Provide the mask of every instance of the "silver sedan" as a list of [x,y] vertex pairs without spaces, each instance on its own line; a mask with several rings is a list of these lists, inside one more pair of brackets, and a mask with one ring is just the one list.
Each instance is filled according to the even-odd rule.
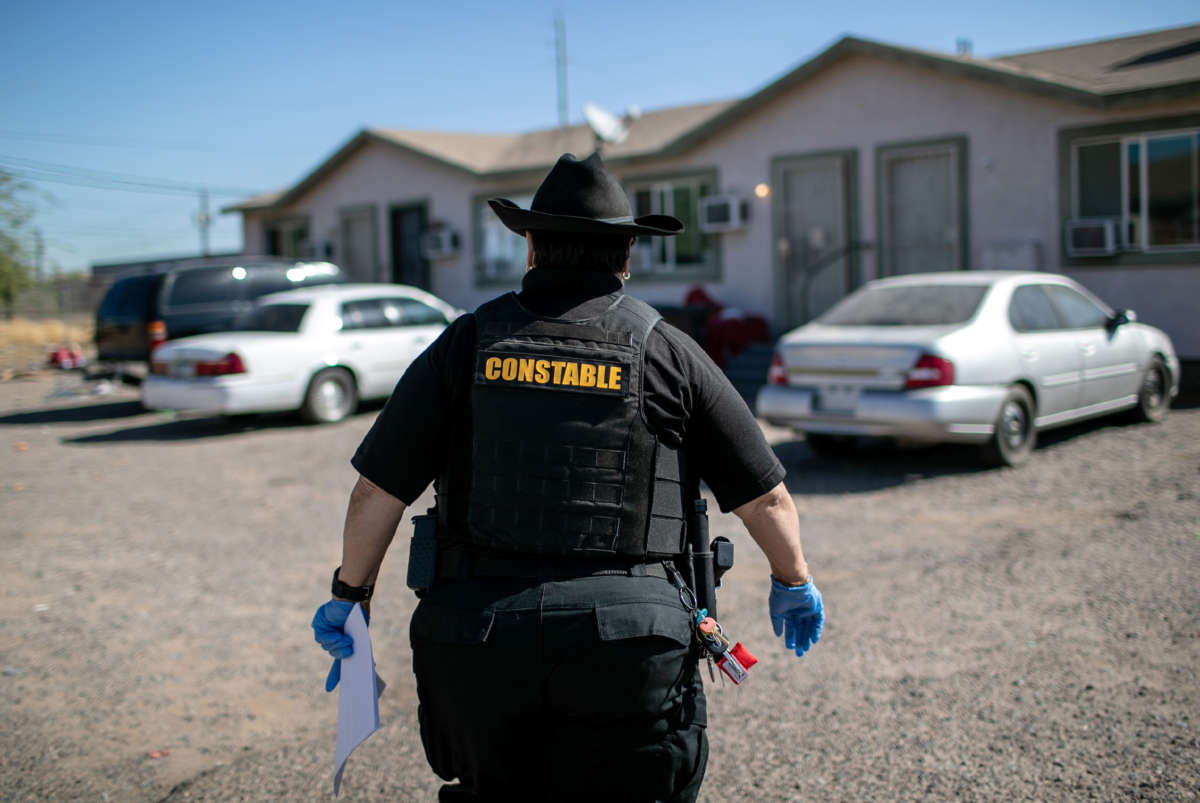
[[757,412],[767,422],[804,432],[815,453],[828,454],[848,451],[859,436],[882,436],[915,441],[981,443],[989,463],[1015,465],[1025,460],[1033,450],[1037,431],[1128,409],[1145,421],[1161,421],[1179,387],[1179,361],[1165,332],[1137,321],[1132,310],[1113,310],[1068,277],[1050,273],[966,272],[918,274],[869,282],[816,320],[784,335],[779,341],[766,386],[757,395]]

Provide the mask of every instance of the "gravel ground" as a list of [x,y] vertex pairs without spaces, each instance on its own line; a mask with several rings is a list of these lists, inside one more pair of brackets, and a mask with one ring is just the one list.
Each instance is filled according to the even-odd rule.
[[[765,612],[765,563],[731,516],[714,516],[711,531],[734,538],[739,558],[722,594],[723,624],[762,659],[742,688],[709,684],[711,757],[703,800],[1023,799],[1136,798],[1195,801],[1200,777],[1200,590],[1200,405],[1180,404],[1161,426],[1095,422],[1047,435],[1029,464],[1016,470],[981,470],[968,450],[869,448],[853,459],[819,460],[784,431],[769,430],[802,513],[806,552],[825,597],[829,617],[821,644],[799,662],[772,636]],[[376,414],[371,409],[335,426],[307,427],[283,416],[239,423],[145,413],[132,390],[85,384],[72,374],[44,374],[0,383],[0,543],[5,581],[0,598],[0,797],[6,800],[317,800],[330,796],[335,700],[320,689],[328,663],[311,640],[308,622],[338,559],[340,526],[354,474],[347,460]],[[372,624],[379,672],[390,684],[381,701],[382,728],[350,759],[342,794],[349,800],[432,800],[439,782],[426,767],[417,731],[406,627],[415,601],[403,587],[405,523],[383,575]]]

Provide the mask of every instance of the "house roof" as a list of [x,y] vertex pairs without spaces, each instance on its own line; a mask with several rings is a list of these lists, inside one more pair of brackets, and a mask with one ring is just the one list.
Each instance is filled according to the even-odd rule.
[[1200,25],[1187,26],[1049,49],[998,57],[994,61],[1062,77],[1102,95],[1200,81]]
[[[808,79],[847,58],[863,56],[912,65],[1034,93],[1054,96],[1084,105],[1106,107],[1183,96],[1200,97],[1200,24],[988,59],[916,49],[848,36],[745,98],[675,107],[648,112],[630,123],[628,137],[621,143],[604,145],[605,160],[611,164],[636,159],[679,155]],[[369,142],[381,142],[426,157],[482,179],[496,179],[515,173],[546,170],[563,152],[586,153],[594,148],[594,138],[588,126],[577,125],[515,134],[477,134],[373,128],[363,129],[292,188],[259,196],[221,209],[227,212],[286,206]]]

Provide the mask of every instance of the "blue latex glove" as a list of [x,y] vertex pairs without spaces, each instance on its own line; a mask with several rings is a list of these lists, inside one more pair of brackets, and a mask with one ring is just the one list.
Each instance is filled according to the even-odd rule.
[[776,636],[783,635],[785,645],[796,652],[797,657],[801,656],[819,640],[825,619],[822,596],[812,580],[800,586],[787,586],[780,583],[772,576],[769,600],[769,612]]
[[355,603],[341,600],[331,600],[317,609],[312,622],[316,641],[335,658],[326,679],[325,690],[330,693],[337,685],[340,679],[341,659],[350,657],[353,653],[353,643],[351,638],[344,633],[344,625]]

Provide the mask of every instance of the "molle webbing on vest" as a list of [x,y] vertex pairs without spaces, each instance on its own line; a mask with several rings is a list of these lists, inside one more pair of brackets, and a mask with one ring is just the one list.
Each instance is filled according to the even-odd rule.
[[654,483],[647,536],[647,553],[674,555],[684,552],[686,532],[686,497],[687,487],[683,480],[683,470],[680,453],[659,441],[655,461]]
[[678,460],[648,429],[639,411],[645,339],[660,316],[645,303],[622,296],[602,315],[577,323],[537,318],[520,306],[512,293],[484,305],[477,311],[478,338],[471,396],[473,436],[472,483],[466,513],[468,541],[486,549],[542,554],[673,555],[683,550],[683,504]]

